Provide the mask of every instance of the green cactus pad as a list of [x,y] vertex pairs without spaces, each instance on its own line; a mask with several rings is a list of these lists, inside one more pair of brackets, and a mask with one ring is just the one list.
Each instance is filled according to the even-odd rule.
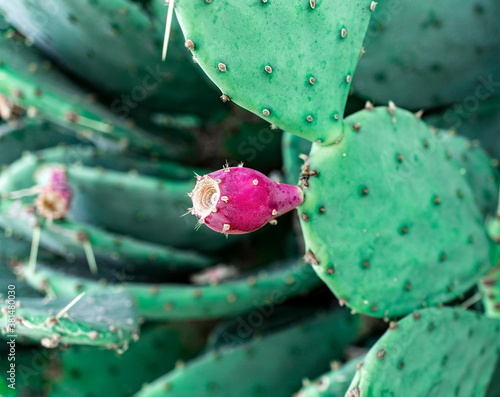
[[425,123],[409,112],[391,107],[357,112],[346,119],[343,138],[337,144],[325,147],[314,144],[310,155],[309,178],[304,203],[298,208],[306,244],[306,258],[322,279],[343,302],[356,311],[379,317],[391,317],[403,315],[422,306],[431,306],[451,300],[467,291],[495,264],[498,257],[498,249],[488,238],[472,191],[449,152]]
[[[182,368],[172,371],[144,388],[137,396],[142,397],[177,396],[194,395],[198,397],[215,396],[234,397],[238,396],[289,397],[300,385],[302,377],[315,376],[327,368],[329,361],[333,358],[341,358],[345,347],[355,339],[359,329],[359,319],[350,317],[348,313],[339,311],[312,318],[282,330],[278,330],[262,337],[254,339],[237,347],[231,346],[214,350],[188,363]],[[234,334],[227,334],[227,338],[238,338],[238,331]]]
[[365,52],[359,63],[353,85],[355,93],[367,99],[381,103],[392,100],[402,107],[415,110],[433,108],[457,102],[464,114],[476,107],[478,103],[494,95],[499,96],[498,86],[500,71],[500,25],[497,20],[500,13],[500,4],[495,0],[480,0],[461,3],[461,7],[455,7],[456,3],[452,0],[435,1],[431,0],[422,0],[409,3],[395,1],[381,1],[372,17],[364,44]]
[[[167,8],[164,1],[161,8],[146,10],[132,1],[125,0],[97,1],[89,4],[87,0],[43,2],[30,0],[16,5],[8,1],[0,1],[0,6],[9,21],[39,47],[69,70],[90,83],[97,89],[115,96],[111,109],[124,118],[138,106],[156,107],[165,110],[185,113],[194,111],[213,116],[215,109],[223,107],[215,88],[196,67],[184,46],[181,31],[175,19],[172,28],[167,62],[160,61],[165,19],[163,13]],[[157,10],[162,12],[156,16]]]
[[311,142],[292,134],[284,132],[282,140],[282,146],[283,168],[285,175],[285,182],[289,184],[297,184],[301,172],[301,168],[305,161],[298,156],[303,155],[308,155],[311,149]]
[[106,286],[106,282],[73,275],[66,264],[57,268],[38,263],[34,274],[25,263],[19,270],[28,284],[41,292],[52,294],[58,297],[73,297],[82,291],[95,292],[115,286],[121,286],[136,299],[138,312],[143,318],[156,320],[165,319],[172,320],[205,319],[239,315],[253,309],[260,310],[264,313],[273,309],[275,305],[281,303],[287,298],[305,293],[318,285],[320,281],[311,269],[301,261],[294,260],[277,264],[266,269],[242,274],[240,278],[221,281],[214,285],[168,284],[137,282],[123,282]]
[[364,357],[351,360],[340,367],[325,374],[315,380],[310,382],[306,382],[306,384],[298,393],[294,394],[294,397],[344,397],[352,381],[359,363],[363,361]]
[[500,323],[486,318],[478,313],[457,308],[431,308],[416,312],[393,324],[390,328],[370,350],[350,386],[346,397],[361,396],[365,397],[398,396],[418,397],[423,396],[484,396],[500,351]]
[[[115,350],[123,350],[127,348],[129,341],[138,337],[138,320],[133,308],[134,304],[128,293],[108,290],[93,295],[87,294],[66,311],[62,312],[72,300],[67,298],[52,300],[31,298],[15,299],[19,306],[14,309],[8,306],[9,302],[3,304],[0,320],[1,333],[5,337],[15,334],[19,337],[24,337],[29,340],[38,341],[45,347],[54,348],[62,344],[74,344],[100,346]],[[10,315],[15,315],[16,321],[16,326],[12,329],[9,320]]]
[[477,141],[472,142],[465,138],[446,131],[440,131],[438,137],[443,143],[460,167],[460,172],[464,174],[474,194],[476,201],[484,215],[494,215],[496,211],[499,198],[498,194],[500,183],[500,178],[498,170],[494,167],[494,163],[480,147]]
[[65,350],[61,350],[56,358],[51,363],[61,369],[56,378],[52,378],[47,388],[50,392],[50,397],[87,397],[99,395],[104,395],[110,397],[128,397],[141,388],[144,383],[152,381],[172,369],[180,362],[191,358],[203,348],[203,338],[199,331],[191,324],[147,324],[141,331],[140,339],[131,345],[127,351],[119,355],[112,351],[86,346],[73,346]]
[[73,131],[48,122],[38,117],[30,118],[26,117],[9,123],[0,124],[0,167],[5,166],[20,158],[24,152],[43,149],[61,144],[83,144],[83,142],[74,135]]
[[26,46],[25,42],[20,40],[12,30],[4,34],[0,34],[0,52],[2,56],[2,62],[0,68],[0,92],[16,105],[39,114],[53,122],[81,132],[87,139],[104,148],[120,151],[128,147],[143,152],[152,152],[172,159],[183,158],[188,154],[192,154],[190,145],[178,139],[179,135],[172,134],[168,144],[149,133],[138,128],[131,126],[105,107],[95,102],[96,97],[82,90],[52,65],[45,56],[33,47]]
[[186,39],[186,44],[204,71],[222,91],[225,97],[269,121],[278,127],[312,141],[332,143],[340,136],[345,104],[371,13],[370,9],[372,2],[367,0],[359,2],[293,1],[279,0],[265,1],[241,0],[237,4],[227,0],[212,1],[178,0],[174,6]]

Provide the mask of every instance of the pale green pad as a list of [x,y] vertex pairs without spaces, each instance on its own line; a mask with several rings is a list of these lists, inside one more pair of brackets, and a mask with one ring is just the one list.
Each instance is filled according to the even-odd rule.
[[472,192],[452,157],[426,124],[407,111],[396,109],[393,117],[386,108],[381,107],[371,111],[361,111],[345,119],[344,138],[337,144],[326,147],[314,145],[310,157],[310,169],[319,173],[309,179],[310,188],[305,190],[305,202],[298,208],[309,259],[317,273],[336,295],[357,311],[379,317],[393,317],[403,315],[416,308],[435,305],[451,300],[467,291],[495,264],[498,257],[498,248],[489,240]]
[[345,397],[424,397],[479,397],[484,395],[500,351],[500,324],[496,321],[485,318],[479,313],[457,308],[433,308],[420,311],[406,317],[386,332],[368,353],[361,368],[357,373]]
[[227,0],[202,1],[198,0],[177,0],[176,12],[186,39],[194,44],[193,55],[204,71],[232,101],[269,121],[280,128],[313,141],[334,142],[341,133],[341,123],[352,76],[356,67],[362,43],[371,13],[370,8],[371,1],[277,0],[264,1],[250,0],[231,1]]

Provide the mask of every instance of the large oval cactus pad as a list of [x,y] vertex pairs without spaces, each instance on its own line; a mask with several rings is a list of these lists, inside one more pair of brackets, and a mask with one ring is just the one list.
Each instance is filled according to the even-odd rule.
[[281,128],[313,141],[333,143],[341,131],[341,123],[352,76],[356,67],[363,40],[371,14],[372,2],[367,0],[353,2],[310,0],[274,0],[270,1],[242,0],[235,1],[223,0],[210,1],[192,0],[177,0],[176,11],[186,39],[186,46],[191,49],[196,60],[205,72],[223,92],[223,98],[231,100]]
[[370,350],[352,382],[346,397],[362,396],[367,397],[394,396],[417,397],[423,396],[430,397],[446,396],[469,397],[484,395],[498,357],[500,342],[500,326],[497,322],[483,317],[478,313],[461,309],[446,308],[442,309],[432,308],[409,315],[398,323],[393,323],[390,328]]
[[358,112],[346,119],[343,139],[335,145],[324,147],[313,145],[310,158],[309,172],[318,174],[309,178],[309,188],[305,190],[305,200],[299,209],[306,246],[306,257],[318,274],[336,295],[357,311],[379,317],[403,315],[418,307],[437,304],[451,300],[471,288],[492,266],[498,253],[496,248],[488,238],[471,189],[451,155],[428,127],[411,113],[400,109],[380,108]]

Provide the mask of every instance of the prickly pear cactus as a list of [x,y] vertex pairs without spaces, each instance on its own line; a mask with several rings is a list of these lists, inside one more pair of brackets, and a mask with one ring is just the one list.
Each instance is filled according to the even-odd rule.
[[[309,176],[306,186],[304,203],[298,208],[306,244],[306,258],[321,278],[343,302],[358,312],[381,317],[391,317],[403,315],[420,306],[427,306],[449,301],[467,291],[496,263],[498,252],[488,238],[472,191],[449,152],[428,127],[412,113],[389,106],[362,111],[346,118],[343,137],[337,144],[324,147],[314,144],[308,162]],[[429,283],[428,274],[433,274],[435,283]]]
[[[469,396],[484,396],[500,352],[500,323],[486,318],[480,314],[458,308],[432,308],[415,312],[396,323],[391,323],[389,329],[369,351],[346,393],[346,397],[364,396],[364,397],[408,395],[409,388],[412,396],[437,396],[444,395]],[[431,373],[433,377],[421,378],[415,383],[415,374]]]
[[[350,397],[497,396],[498,384],[493,371],[500,351],[498,272],[500,232],[498,213],[499,169],[475,140],[491,154],[498,150],[498,23],[500,7],[492,0],[461,4],[421,2],[401,7],[395,1],[285,0],[58,0],[13,2],[0,1],[0,310],[0,397],[131,397],[179,396],[270,397],[346,396]],[[385,97],[409,108],[426,106],[415,114],[395,106],[377,107],[368,101]]]
[[[247,0],[234,4],[230,1],[217,1],[201,2],[194,0],[178,0],[175,7],[186,41],[186,45],[204,71],[221,90],[223,99],[232,101],[269,121],[278,127],[313,141],[332,143],[340,136],[345,104],[369,19],[377,3],[366,0],[358,2],[294,1],[277,0],[269,1],[259,1]],[[316,33],[322,31],[321,38]]]

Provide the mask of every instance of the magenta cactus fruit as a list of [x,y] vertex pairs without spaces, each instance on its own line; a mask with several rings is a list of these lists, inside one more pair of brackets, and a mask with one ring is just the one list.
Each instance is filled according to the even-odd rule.
[[300,187],[280,183],[272,180],[260,172],[245,167],[224,167],[224,168],[204,176],[198,176],[198,181],[193,191],[189,195],[192,200],[193,206],[189,211],[199,218],[198,225],[205,224],[213,230],[226,234],[240,234],[252,232],[262,227],[268,223],[276,223],[275,218],[295,208],[303,202],[303,193]]
[[42,189],[37,198],[35,203],[37,211],[43,217],[50,219],[62,219],[66,217],[68,213],[73,195],[72,191],[68,183],[67,176],[65,169],[61,167],[55,167],[50,170],[50,174],[48,182]]

